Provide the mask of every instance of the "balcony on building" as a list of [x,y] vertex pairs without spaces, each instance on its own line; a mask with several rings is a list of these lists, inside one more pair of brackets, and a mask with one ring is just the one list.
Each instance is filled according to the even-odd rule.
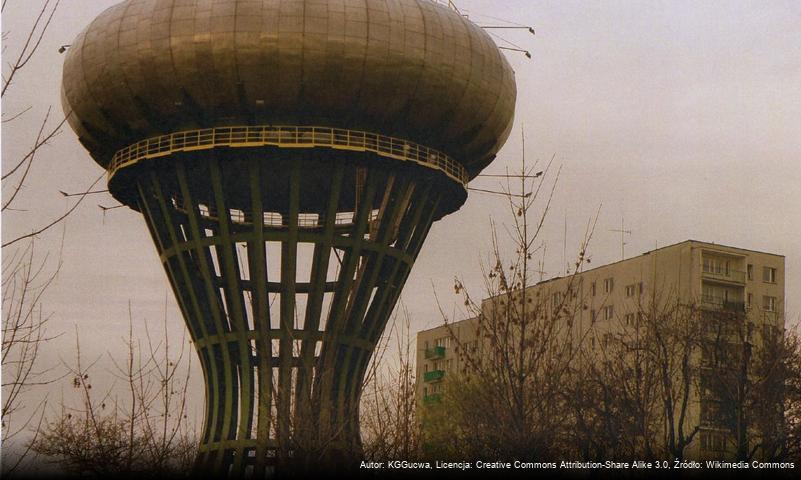
[[423,403],[426,405],[432,405],[441,403],[442,399],[442,394],[440,393],[434,393],[426,395],[423,398]]
[[425,372],[423,378],[425,382],[433,382],[440,381],[444,376],[445,372],[442,370],[433,370],[431,371]]
[[718,254],[714,254],[705,252],[702,258],[702,263],[701,274],[704,279],[723,284],[736,285],[745,285],[746,281],[746,273],[743,265],[744,261],[742,257],[736,256],[731,257]]
[[432,348],[427,348],[425,351],[425,359],[430,360],[442,359],[445,355],[446,347],[442,346],[436,346]]
[[730,284],[744,285],[746,280],[746,272],[736,270],[722,271],[704,270],[702,273],[704,279]]
[[736,313],[745,313],[746,309],[745,301],[734,301],[722,297],[710,295],[703,295],[701,298],[701,306],[715,310],[719,310]]

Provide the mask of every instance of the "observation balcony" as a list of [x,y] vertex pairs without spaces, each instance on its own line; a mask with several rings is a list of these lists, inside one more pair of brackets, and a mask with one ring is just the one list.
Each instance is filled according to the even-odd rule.
[[442,152],[402,139],[369,132],[317,126],[285,126],[261,125],[257,126],[234,126],[182,131],[143,140],[117,151],[107,168],[109,179],[121,169],[147,159],[169,156],[176,153],[212,149],[222,147],[232,148],[243,147],[249,148],[269,146],[281,148],[326,148],[373,153],[380,157],[413,162],[426,167],[438,170],[465,187],[470,180],[469,175],[463,165]]
[[434,382],[442,380],[445,374],[444,370],[434,370],[427,372],[425,372],[423,378],[425,382]]

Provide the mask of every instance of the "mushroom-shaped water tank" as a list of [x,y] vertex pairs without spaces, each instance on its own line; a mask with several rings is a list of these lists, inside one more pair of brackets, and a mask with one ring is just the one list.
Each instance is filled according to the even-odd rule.
[[101,13],[75,41],[66,58],[63,81],[63,103],[73,129],[98,163],[107,167],[115,151],[146,138],[199,128],[250,125],[292,125],[343,128],[405,139],[443,152],[463,164],[471,178],[487,165],[507,138],[512,123],[516,93],[513,70],[487,33],[457,12],[427,0],[126,0]]

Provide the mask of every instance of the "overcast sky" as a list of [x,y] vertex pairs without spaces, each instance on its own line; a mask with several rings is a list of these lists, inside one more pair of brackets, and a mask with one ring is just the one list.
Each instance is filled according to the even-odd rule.
[[[532,59],[508,52],[518,80],[517,126],[509,142],[485,173],[501,173],[520,164],[521,128],[525,130],[528,162],[552,158],[563,170],[543,239],[547,244],[546,272],[559,274],[565,250],[569,260],[576,252],[587,222],[601,206],[601,212],[590,252],[594,266],[620,260],[620,222],[625,218],[627,257],[690,238],[786,255],[787,321],[798,321],[801,307],[801,179],[801,4],[797,0],[748,2],[722,1],[511,1],[463,0],[456,2],[477,24],[498,23],[490,16],[536,27],[536,37],[523,32],[503,32],[504,38],[531,51]],[[121,349],[131,301],[135,319],[156,322],[162,319],[166,295],[170,326],[180,333],[184,327],[142,217],[125,208],[103,214],[96,204],[115,205],[111,196],[94,196],[62,228],[41,237],[37,250],[55,257],[63,234],[63,265],[44,307],[55,314],[51,329],[70,333],[50,344],[48,360],[70,354],[73,326],[78,325],[88,355]],[[414,331],[441,324],[433,291],[449,310],[456,301],[452,288],[454,275],[461,277],[476,296],[481,296],[480,259],[490,245],[489,217],[506,222],[504,199],[490,195],[472,194],[462,210],[435,224],[402,296],[411,313]],[[63,58],[57,51],[59,45],[68,44],[98,14],[116,0],[64,0],[39,53],[3,100],[4,118],[30,105],[34,108],[19,120],[3,126],[2,145],[4,171],[29,144],[48,105],[60,116],[59,90]],[[58,214],[70,205],[57,191],[80,192],[102,173],[68,128],[37,160],[18,206],[29,211],[4,213],[2,220],[4,241]],[[3,31],[9,33],[3,56],[14,56],[33,12],[30,1],[10,0],[3,15]],[[494,188],[497,182],[478,179],[475,187]]]

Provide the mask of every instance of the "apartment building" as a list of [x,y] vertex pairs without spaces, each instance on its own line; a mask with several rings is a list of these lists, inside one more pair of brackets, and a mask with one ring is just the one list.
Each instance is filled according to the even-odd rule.
[[[527,294],[557,304],[564,304],[564,295],[570,295],[581,305],[570,318],[571,325],[563,330],[585,342],[590,352],[599,350],[615,333],[634,326],[645,302],[677,302],[692,306],[702,322],[712,325],[715,318],[730,318],[735,322],[733,330],[741,332],[739,336],[730,332],[728,340],[736,351],[738,342],[754,342],[754,348],[759,348],[757,339],[782,333],[784,326],[784,257],[780,255],[697,241],[690,240],[653,250],[636,257],[583,271],[573,276],[556,278],[541,282],[529,288]],[[449,374],[470,369],[455,347],[476,349],[480,347],[476,333],[477,319],[473,318],[419,332],[417,336],[417,397],[421,406],[438,402],[442,399],[444,382]],[[687,424],[701,428],[686,453],[692,458],[718,458],[730,456],[732,430],[720,424],[716,417],[720,405],[701,380],[694,394]],[[706,371],[708,358],[698,358],[693,361],[700,380],[715,373]],[[496,298],[483,300],[481,308],[485,314],[493,308],[504,308]],[[757,328],[759,335],[752,335]]]

